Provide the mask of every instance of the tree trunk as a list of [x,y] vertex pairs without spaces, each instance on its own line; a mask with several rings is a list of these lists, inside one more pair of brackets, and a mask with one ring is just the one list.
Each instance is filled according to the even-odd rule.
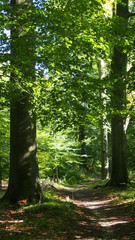
[[[31,40],[34,41],[27,36],[21,38],[17,27],[11,30],[11,39],[12,37],[11,46],[11,73],[12,93],[15,97],[11,99],[10,124],[10,170],[9,183],[7,191],[4,198],[11,202],[16,202],[20,200],[27,200],[27,202],[36,202],[40,201],[41,195],[41,190],[39,182],[38,167],[37,159],[36,152],[37,154],[36,137],[36,120],[34,106],[34,98],[31,92],[24,91],[20,86],[22,81],[27,83],[30,80],[35,82],[35,65],[33,61],[34,55],[34,51],[32,47]],[[20,4],[26,2],[23,0],[11,0],[12,14],[17,12],[13,11],[19,11],[18,7],[17,10],[14,10],[15,5]],[[17,75],[14,69],[18,68],[19,74]],[[20,85],[16,87],[16,82]],[[22,25],[21,32],[23,29]]]
[[28,101],[27,97],[21,100],[24,101],[15,103],[11,108],[11,112],[10,119],[11,123],[10,130],[10,169],[9,184],[8,189],[6,194],[6,198],[12,202],[15,202],[19,200],[25,199],[29,202],[37,201],[40,200],[40,195],[41,195],[39,182],[38,179],[38,167],[36,153],[37,149],[36,144],[36,125],[34,113],[28,106]]
[[[107,179],[109,176],[109,167],[108,150],[108,128],[107,124],[106,107],[106,89],[104,89],[104,91],[100,93],[101,97],[101,102],[103,110],[103,113],[101,117],[101,178],[103,179]],[[104,70],[105,65],[103,60],[99,60],[97,66],[98,66],[99,78],[101,80],[105,77],[104,72],[105,68]]]
[[102,122],[101,133],[101,166],[102,164],[101,171],[101,175],[102,179],[108,179],[109,177],[109,166],[108,151],[108,129],[106,125]]
[[79,137],[80,149],[80,153],[79,151],[80,155],[80,156],[82,160],[82,166],[88,170],[87,161],[86,145],[85,140],[85,128],[83,124],[82,123],[79,127]]
[[[112,170],[110,184],[113,186],[121,186],[119,185],[124,184],[128,183],[127,163],[126,154],[126,135],[124,130],[124,126],[125,118],[123,112],[126,108],[126,85],[125,80],[126,76],[127,60],[127,55],[128,54],[124,53],[124,49],[121,45],[121,47],[115,47],[114,49],[114,53],[112,61],[112,75],[113,83],[112,100],[112,104],[114,111],[114,115],[113,113],[111,122],[112,136]],[[117,35],[119,35],[119,30],[121,33],[121,27],[123,30],[123,38],[125,33],[124,28],[126,31],[128,19],[128,0],[122,0],[121,3],[117,4],[117,10],[116,12],[117,16],[122,17],[124,20],[121,26],[118,26]]]

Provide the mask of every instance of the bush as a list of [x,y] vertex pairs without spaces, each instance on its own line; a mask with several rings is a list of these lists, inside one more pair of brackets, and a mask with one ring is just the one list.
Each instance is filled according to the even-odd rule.
[[65,179],[67,183],[72,185],[80,183],[83,179],[81,175],[79,170],[77,169],[73,169],[75,170],[71,170],[67,171],[66,176],[65,174]]

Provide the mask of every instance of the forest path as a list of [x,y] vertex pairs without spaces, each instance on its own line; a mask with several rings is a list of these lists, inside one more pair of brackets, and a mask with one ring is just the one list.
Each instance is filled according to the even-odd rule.
[[77,186],[73,188],[62,189],[61,192],[66,197],[67,201],[72,201],[79,207],[81,215],[81,220],[80,218],[78,224],[79,228],[75,229],[76,235],[74,239],[93,240],[135,240],[135,217],[129,215],[129,208],[122,204],[114,204],[114,199],[104,197],[102,193],[98,193],[98,191],[86,190],[85,187],[87,186]]

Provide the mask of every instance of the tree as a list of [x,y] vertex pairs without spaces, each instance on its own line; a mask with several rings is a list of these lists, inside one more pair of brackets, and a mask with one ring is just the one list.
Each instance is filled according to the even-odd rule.
[[127,164],[126,147],[126,135],[124,125],[126,117],[125,113],[126,107],[126,85],[127,57],[127,50],[124,43],[122,43],[122,39],[125,39],[127,31],[128,25],[128,19],[131,14],[129,13],[128,8],[128,0],[123,0],[117,3],[116,16],[117,27],[115,29],[115,33],[117,37],[117,42],[114,48],[112,62],[112,95],[111,102],[113,110],[113,113],[111,121],[112,137],[112,170],[110,182],[111,186],[118,186],[122,184],[127,184],[128,182]]
[[24,13],[26,14],[25,18],[29,12],[31,6],[32,0],[27,1],[21,0],[11,0],[11,19],[12,23],[11,30],[11,63],[10,61],[11,68],[10,87],[11,97],[10,124],[10,170],[9,183],[8,188],[5,195],[3,199],[5,199],[11,202],[15,202],[20,200],[25,199],[29,202],[40,201],[41,197],[41,191],[39,182],[37,157],[36,154],[37,150],[36,141],[36,118],[35,113],[34,98],[32,90],[30,87],[26,89],[21,87],[24,83],[29,84],[35,81],[35,71],[34,48],[34,33],[30,26],[25,28],[27,19],[24,19],[22,17]]
[[[107,179],[109,176],[109,167],[108,150],[108,130],[107,121],[106,104],[106,89],[103,89],[103,92],[100,93],[101,97],[101,100],[103,111],[101,118],[101,173],[102,179]],[[97,66],[98,64],[99,79],[102,80],[105,76],[104,71],[105,73],[105,64],[103,60],[99,60]]]
[[80,149],[79,151],[82,162],[82,166],[88,170],[87,161],[87,154],[86,150],[85,135],[85,128],[84,124],[80,124],[79,129],[79,138],[78,140],[80,144]]
[[[127,49],[125,45],[128,41],[127,36],[127,23],[129,15],[128,8],[128,1],[118,1],[116,16],[113,18],[110,30],[113,31],[114,38],[112,38],[106,30],[110,23],[104,13],[103,8],[103,1],[98,0],[92,1],[83,0],[55,1],[51,0],[47,1],[37,0],[34,1],[34,8],[32,8],[31,0],[15,0],[11,2],[10,15],[8,10],[8,28],[11,24],[11,45],[10,64],[9,69],[11,73],[10,82],[11,116],[11,177],[15,171],[14,164],[23,174],[23,167],[25,168],[26,175],[31,176],[30,169],[32,169],[32,175],[38,177],[38,173],[36,161],[36,146],[35,111],[34,88],[37,86],[38,97],[39,117],[43,122],[48,121],[56,122],[57,130],[69,126],[75,125],[82,126],[94,122],[94,117],[99,118],[103,108],[100,99],[100,93],[106,89],[107,93],[111,90],[112,120],[112,149],[113,167],[111,181],[112,186],[128,181],[125,152],[125,135],[124,128],[126,105],[126,86],[127,82],[126,75]],[[94,66],[99,58],[106,59],[108,49],[112,51],[113,47],[113,56],[111,68],[112,76],[110,77],[112,81],[111,88],[108,84],[111,82],[99,81],[97,66],[95,71]],[[84,136],[81,136],[82,148],[84,153]],[[29,154],[34,161],[34,165],[29,160]],[[36,73],[39,77],[39,81],[35,80]],[[9,186],[13,186],[10,176]],[[113,39],[115,44],[109,48]],[[22,163],[20,159],[26,157],[25,161]],[[108,140],[103,137],[102,143]],[[4,34],[4,24],[1,33]],[[43,77],[45,72],[47,72],[47,76]],[[83,135],[83,129],[79,132]],[[22,141],[28,146],[22,145]],[[37,67],[35,72],[35,62]],[[3,45],[9,45],[4,42]],[[33,185],[35,180],[33,176]],[[15,199],[21,198],[17,196]],[[25,167],[23,164],[26,161]],[[8,46],[6,50],[8,53]]]

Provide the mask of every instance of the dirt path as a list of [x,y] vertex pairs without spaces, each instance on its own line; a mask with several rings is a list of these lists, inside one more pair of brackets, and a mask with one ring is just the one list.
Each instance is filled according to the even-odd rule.
[[93,191],[88,191],[83,188],[78,187],[66,189],[62,192],[67,196],[67,201],[71,199],[79,208],[82,216],[78,223],[80,228],[75,229],[76,235],[74,239],[93,240],[135,240],[135,218],[129,215],[129,209],[123,205],[118,205],[114,204],[112,199],[105,199],[102,194],[98,194]]
[[62,200],[54,206],[54,202],[46,202],[37,206],[33,206],[34,210],[29,212],[21,209],[17,209],[13,206],[4,207],[0,209],[0,240],[39,240],[43,239],[48,240],[117,240],[135,240],[135,216],[129,214],[129,207],[123,204],[119,205],[114,203],[113,199],[105,197],[101,191],[86,190],[85,186],[80,185],[73,188],[64,188],[58,189],[58,193],[60,198],[64,198],[64,201],[71,201],[77,205],[77,208],[69,204],[59,205],[64,202]]

